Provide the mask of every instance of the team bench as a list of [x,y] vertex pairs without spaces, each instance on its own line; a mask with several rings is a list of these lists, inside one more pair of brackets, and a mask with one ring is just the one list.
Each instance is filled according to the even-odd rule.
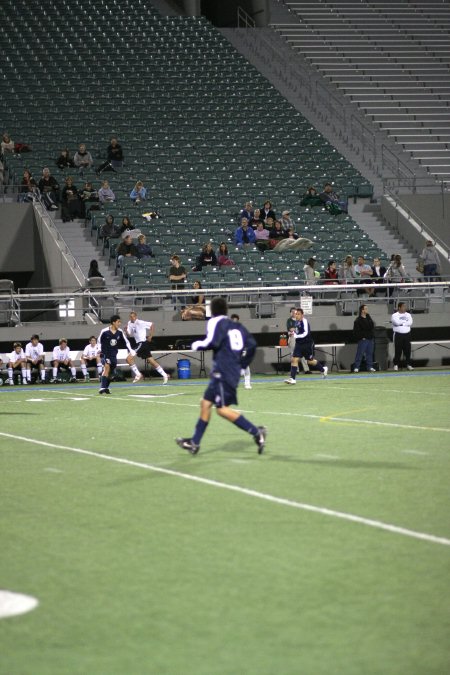
[[[320,351],[330,356],[331,356],[331,361],[330,372],[335,368],[339,373],[339,364],[337,358],[337,349],[345,346],[345,343],[324,343],[322,344],[315,344],[315,350]],[[291,356],[292,350],[288,347],[276,345],[275,347],[277,355],[276,370],[278,375],[280,372],[283,359]]]

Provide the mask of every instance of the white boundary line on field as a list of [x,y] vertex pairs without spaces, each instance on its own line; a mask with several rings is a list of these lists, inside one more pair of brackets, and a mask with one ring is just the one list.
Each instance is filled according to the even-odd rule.
[[11,439],[51,448],[66,450],[75,453],[164,474],[174,477],[183,478],[194,482],[235,492],[260,499],[268,502],[290,507],[364,525],[408,537],[450,547],[450,539],[412,530],[387,523],[351,514],[275,496],[247,488],[214,480],[178,471],[140,462],[83,449],[51,443],[0,431],[0,436]]

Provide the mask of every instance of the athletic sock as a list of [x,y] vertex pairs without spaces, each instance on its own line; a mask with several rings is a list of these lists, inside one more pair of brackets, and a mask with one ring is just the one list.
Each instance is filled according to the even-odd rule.
[[87,376],[87,368],[85,364],[83,363],[82,362],[81,367],[82,373],[85,379]]
[[192,438],[192,442],[196,445],[200,445],[201,440],[203,435],[205,432],[208,425],[208,422],[204,421],[200,418],[199,418],[196,424],[194,433]]
[[23,382],[26,382],[27,378],[27,371],[26,369],[22,369],[22,378]]
[[31,381],[31,369],[27,369],[26,372],[26,379],[29,381]]
[[97,370],[100,377],[103,371],[103,367],[101,363],[99,364],[97,364]]
[[56,379],[57,377],[58,372],[58,368],[53,367],[52,370],[53,379]]
[[163,377],[165,377],[167,375],[163,368],[160,365],[156,367],[156,371]]
[[131,368],[131,369],[135,376],[141,375],[140,374],[140,372],[136,365],[132,365]]
[[41,371],[41,378],[42,382],[45,382],[46,378],[46,371],[47,370],[43,369]]
[[73,378],[76,378],[76,369],[75,367],[71,367],[71,374]]
[[108,377],[104,376],[102,376],[101,379],[101,387],[99,388],[106,389],[109,387],[109,381]]
[[291,366],[291,378],[295,380],[296,378],[297,370],[297,366]]
[[240,415],[234,422],[235,425],[245,431],[255,436],[258,432],[258,430],[256,426],[252,424],[249,420],[242,415]]
[[11,381],[13,378],[13,369],[9,367],[8,368],[7,370],[8,374],[8,377]]

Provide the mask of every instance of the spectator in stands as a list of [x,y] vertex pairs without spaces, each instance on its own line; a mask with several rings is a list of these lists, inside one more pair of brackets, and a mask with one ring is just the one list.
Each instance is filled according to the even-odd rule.
[[146,237],[143,233],[138,236],[138,242],[136,246],[137,252],[137,257],[140,259],[148,259],[156,257],[153,253],[151,246],[146,243]]
[[346,284],[352,284],[355,282],[356,276],[355,270],[353,262],[353,258],[351,255],[347,255],[345,259],[339,269],[339,273],[338,273],[341,283]]
[[235,234],[235,242],[236,246],[240,248],[247,247],[255,243],[255,233],[253,229],[249,227],[247,218],[241,218],[241,225],[236,229]]
[[108,146],[107,151],[107,159],[97,168],[96,173],[99,174],[103,171],[115,171],[122,167],[124,157],[122,148],[118,141],[116,137],[112,137]]
[[129,258],[133,257],[137,257],[137,246],[133,243],[131,235],[127,234],[124,238],[119,245],[116,252],[117,256],[117,263],[119,267],[121,267],[124,257],[128,257]]
[[172,283],[172,289],[176,290],[178,289],[182,289],[186,286],[184,283],[187,277],[186,270],[181,264],[180,259],[178,255],[173,254],[170,259],[169,279]]
[[42,176],[38,184],[39,189],[41,193],[42,200],[47,210],[57,210],[60,199],[59,189],[59,185],[56,179],[51,175],[48,167],[45,167],[42,172]]
[[241,222],[242,218],[246,218],[249,224],[251,222],[253,218],[254,212],[252,203],[249,201],[244,204],[244,206],[239,215],[239,222]]
[[137,181],[134,187],[130,193],[130,198],[135,204],[139,204],[140,202],[145,200],[147,195],[147,190],[144,185],[142,181]]
[[425,281],[431,281],[435,280],[439,277],[440,269],[440,262],[439,255],[432,240],[427,240],[426,245],[422,251],[420,258],[423,263],[423,273]]
[[319,195],[316,189],[312,186],[310,186],[300,201],[300,205],[305,207],[322,206],[322,200]]
[[99,200],[102,204],[115,202],[116,198],[114,193],[109,184],[108,180],[102,180],[102,186],[99,190],[98,193]]
[[280,240],[287,238],[287,232],[284,231],[280,220],[275,220],[273,227],[269,230],[269,240],[270,248],[274,248]]
[[261,210],[260,211],[260,218],[264,221],[266,221],[268,217],[269,217],[273,218],[274,222],[276,219],[276,215],[271,203],[270,200],[266,200]]
[[314,285],[318,283],[318,278],[316,275],[315,269],[316,260],[313,258],[309,258],[307,262],[304,266],[303,269],[307,285]]
[[39,335],[35,334],[31,336],[30,342],[26,344],[25,350],[27,374],[27,382],[31,384],[32,369],[37,368],[41,377],[41,382],[45,383],[46,376],[44,347],[40,341]]
[[79,196],[78,189],[73,183],[73,178],[69,175],[65,180],[65,184],[63,188],[61,197],[62,217],[63,222],[67,222],[71,221],[75,218],[83,218],[85,215],[84,205]]
[[212,246],[211,242],[206,242],[202,247],[202,249],[198,257],[197,257],[195,266],[193,267],[193,271],[201,271],[203,267],[208,266],[217,266],[217,257]]
[[270,244],[269,240],[270,234],[269,230],[265,227],[263,222],[259,221],[257,224],[256,230],[254,231],[255,235],[255,239],[256,247],[261,251],[265,251],[270,249]]
[[7,132],[4,132],[2,136],[1,145],[0,144],[1,150],[1,155],[5,155],[7,153],[14,153],[15,144],[14,143]]
[[91,153],[86,149],[86,145],[83,143],[81,143],[78,150],[75,152],[73,160],[76,168],[78,168],[79,174],[82,175],[84,171],[89,169],[93,166],[93,161]]
[[205,319],[206,315],[205,297],[200,291],[202,287],[200,281],[196,280],[193,285],[193,288],[198,292],[188,300],[190,304],[183,310],[181,316],[182,320],[201,320]]
[[26,359],[25,353],[20,342],[14,342],[13,346],[13,350],[8,356],[7,364],[8,380],[9,385],[14,385],[14,371],[21,373],[23,384],[27,384]]
[[101,238],[106,239],[106,240],[119,238],[120,234],[120,230],[118,226],[114,223],[114,217],[112,214],[108,214],[105,219],[105,222],[100,229],[100,234]]
[[122,223],[120,227],[120,233],[122,234],[126,231],[130,231],[134,229],[129,217],[125,215],[122,219]]
[[260,220],[262,221],[261,211],[259,208],[255,208],[253,212],[253,216],[252,217],[249,221],[249,225],[254,229],[256,228],[257,224]]
[[384,277],[386,273],[386,267],[382,265],[379,257],[375,257],[373,260],[372,271],[372,278],[375,283],[382,283]]
[[394,283],[401,283],[407,280],[407,274],[405,269],[402,263],[401,255],[395,253],[391,258],[391,262],[385,274],[384,278],[388,281]]
[[[370,265],[365,262],[365,257],[361,255],[362,256],[358,256],[357,263],[354,268],[357,279],[361,284],[372,284],[372,278],[373,272]],[[370,296],[374,294],[374,288],[368,285],[364,290],[362,289],[357,291],[357,295],[361,295],[365,293]]]
[[67,339],[61,338],[58,345],[54,347],[53,352],[52,367],[52,376],[51,383],[58,383],[58,370],[62,368],[66,370],[70,370],[71,375],[70,382],[76,383],[76,370],[73,364],[68,346]]
[[23,171],[23,175],[17,201],[22,202],[26,202],[33,201],[39,194],[37,185],[30,172],[27,168]]
[[323,192],[319,195],[321,200],[325,207],[331,214],[336,215],[343,212],[346,213],[348,212],[348,205],[347,201],[341,199],[339,195],[333,191],[333,187],[331,183],[326,183],[324,187]]
[[338,275],[337,266],[335,260],[330,259],[328,263],[327,267],[324,272],[325,285],[335,285],[339,283],[338,279]]
[[90,181],[86,181],[83,187],[79,191],[79,196],[83,203],[90,202],[98,202],[99,200],[98,192]]
[[226,242],[221,242],[218,249],[217,254],[217,261],[219,266],[233,266],[235,265],[234,261],[230,258]]
[[91,259],[90,265],[87,276],[87,278],[103,278],[103,276],[100,271],[98,266],[98,262],[96,259],[92,260]]
[[290,211],[285,209],[282,213],[281,222],[283,231],[289,232],[290,229],[295,230],[295,226],[293,221],[290,217]]
[[73,160],[70,156],[69,151],[66,147],[60,151],[60,154],[56,161],[57,167],[62,170],[68,168],[74,168],[75,165]]

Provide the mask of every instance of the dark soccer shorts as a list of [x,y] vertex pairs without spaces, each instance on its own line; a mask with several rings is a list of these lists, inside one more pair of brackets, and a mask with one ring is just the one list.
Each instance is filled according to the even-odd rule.
[[295,347],[292,356],[295,358],[305,358],[306,360],[310,360],[314,359],[314,344],[310,342],[302,343],[296,341]]
[[136,350],[136,355],[145,360],[146,359],[151,357],[152,355],[151,350],[151,346],[149,341],[145,341],[138,344]]
[[86,359],[85,361],[86,367],[95,367],[97,366],[97,362],[96,358],[92,358],[94,359]]
[[117,355],[113,356],[102,356],[101,360],[104,367],[107,364],[111,365],[110,366],[111,371],[113,371],[117,366]]
[[211,379],[209,384],[203,395],[204,399],[213,403],[218,408],[231,405],[238,403],[237,399],[236,388],[229,385],[218,379]]

